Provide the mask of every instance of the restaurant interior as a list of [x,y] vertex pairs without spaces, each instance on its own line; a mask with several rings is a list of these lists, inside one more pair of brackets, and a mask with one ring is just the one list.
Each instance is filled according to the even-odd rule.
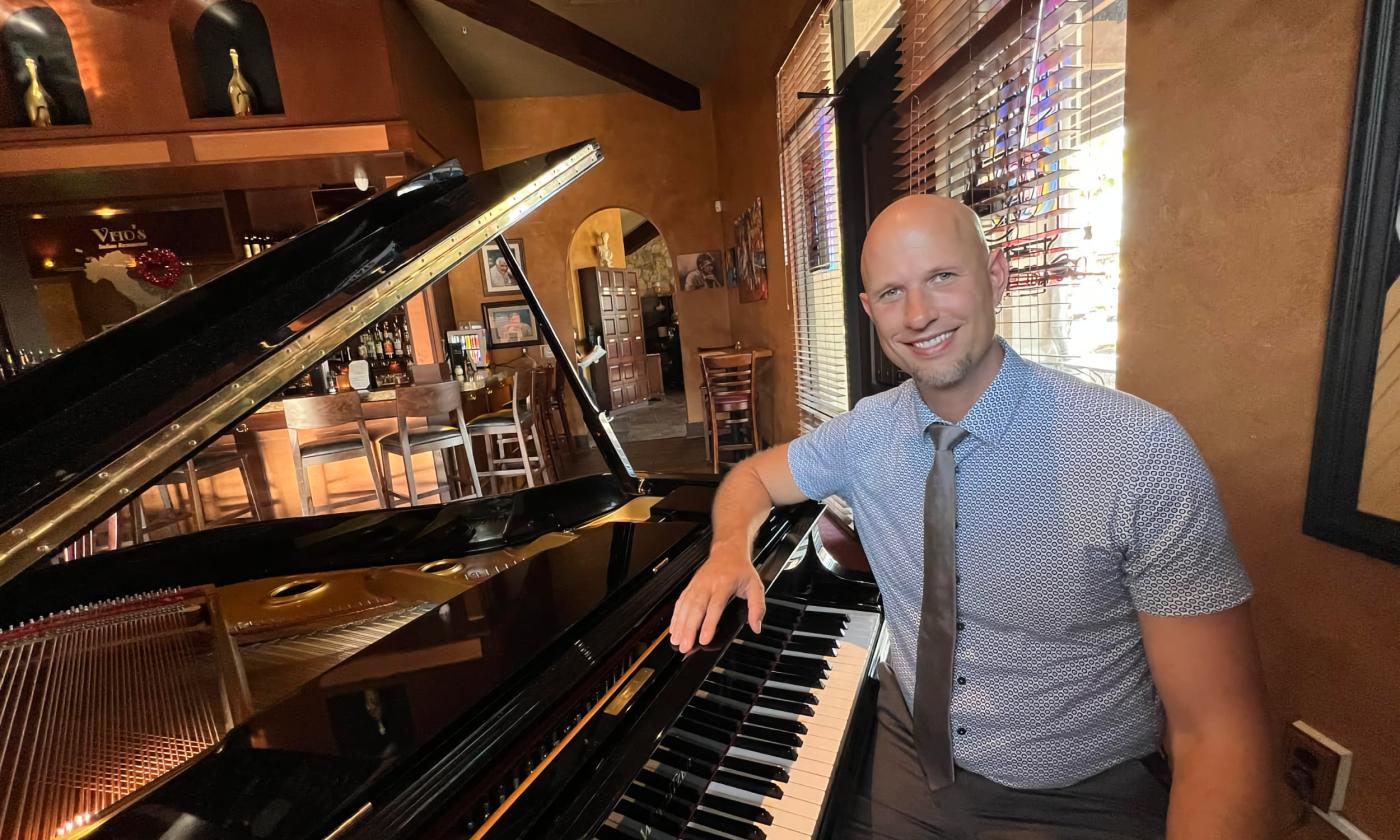
[[[336,0],[0,0],[0,412],[25,423],[24,381],[175,313],[183,295],[279,266],[276,256],[434,171],[466,177],[593,140],[602,158],[425,284],[391,303],[208,440],[46,553],[44,563],[91,563],[148,545],[301,517],[382,512],[521,493],[617,469],[597,431],[600,417],[639,473],[721,475],[743,457],[801,434],[905,378],[883,355],[860,304],[860,249],[869,220],[898,196],[924,192],[960,199],[981,215],[989,242],[1011,258],[1010,294],[997,315],[998,331],[1023,357],[1162,406],[1188,429],[1214,475],[1238,550],[1256,589],[1252,611],[1279,745],[1279,838],[1400,837],[1400,711],[1400,302],[1395,129],[1400,120],[1397,0],[1174,0]],[[1317,790],[1315,755],[1297,747],[1296,720],[1342,751],[1340,781]],[[0,838],[66,836],[137,787],[135,783],[83,806],[81,824],[40,831],[0,819]],[[149,775],[155,778],[224,735],[216,731]],[[0,777],[21,767],[0,741]],[[140,339],[158,354],[162,332],[147,328]]]

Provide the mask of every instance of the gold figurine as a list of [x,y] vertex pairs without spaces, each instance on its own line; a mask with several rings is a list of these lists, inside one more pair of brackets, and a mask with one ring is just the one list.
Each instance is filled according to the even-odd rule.
[[236,49],[230,49],[229,54],[232,62],[233,72],[228,85],[228,91],[234,115],[240,117],[253,115],[253,90],[241,72],[239,64],[239,56]]
[[37,127],[48,127],[52,126],[53,101],[40,82],[36,59],[32,58],[25,58],[25,65],[29,72],[31,81],[24,95],[24,99],[27,117],[31,125]]

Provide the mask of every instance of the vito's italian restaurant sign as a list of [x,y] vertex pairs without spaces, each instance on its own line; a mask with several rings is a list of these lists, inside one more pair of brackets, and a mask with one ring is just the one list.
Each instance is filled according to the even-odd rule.
[[20,219],[20,233],[32,277],[39,277],[64,272],[83,270],[86,261],[119,250],[133,257],[149,247],[170,248],[184,261],[197,264],[231,262],[235,259],[224,211],[220,208],[200,208],[187,210],[126,213],[103,217],[96,214]]

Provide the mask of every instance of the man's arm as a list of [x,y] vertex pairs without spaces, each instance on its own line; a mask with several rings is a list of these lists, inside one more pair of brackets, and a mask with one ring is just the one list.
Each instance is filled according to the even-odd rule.
[[764,612],[763,585],[752,562],[752,545],[760,526],[774,505],[796,504],[806,498],[794,480],[788,461],[788,443],[763,451],[737,464],[720,484],[713,507],[713,537],[709,558],[696,574],[676,603],[670,628],[671,640],[684,654],[694,647],[698,630],[700,644],[708,644],[712,639],[718,622],[729,600],[736,596],[747,599],[749,626],[758,633]]
[[1172,617],[1138,613],[1151,672],[1166,710],[1167,744],[1174,768],[1168,819],[1168,840],[1266,840],[1272,836],[1273,748],[1258,658],[1247,604],[1212,614]]

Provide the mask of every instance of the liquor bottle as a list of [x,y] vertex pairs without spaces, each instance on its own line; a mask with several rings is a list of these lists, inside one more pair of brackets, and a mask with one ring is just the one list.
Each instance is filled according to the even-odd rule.
[[391,333],[386,323],[384,332],[381,334],[381,338],[384,355],[387,359],[396,356],[395,347]]
[[239,117],[251,116],[253,112],[253,90],[241,72],[238,51],[230,48],[229,53],[233,71],[227,87],[227,91],[234,116]]
[[401,319],[395,322],[394,327],[394,344],[398,355],[403,356],[407,356],[405,349],[404,332],[402,328],[402,324]]
[[53,101],[40,81],[36,59],[27,57],[24,62],[30,76],[30,83],[24,94],[24,101],[27,117],[32,127],[51,127],[53,115]]
[[413,358],[413,351],[411,338],[410,334],[406,329],[403,334],[403,355],[412,362]]

